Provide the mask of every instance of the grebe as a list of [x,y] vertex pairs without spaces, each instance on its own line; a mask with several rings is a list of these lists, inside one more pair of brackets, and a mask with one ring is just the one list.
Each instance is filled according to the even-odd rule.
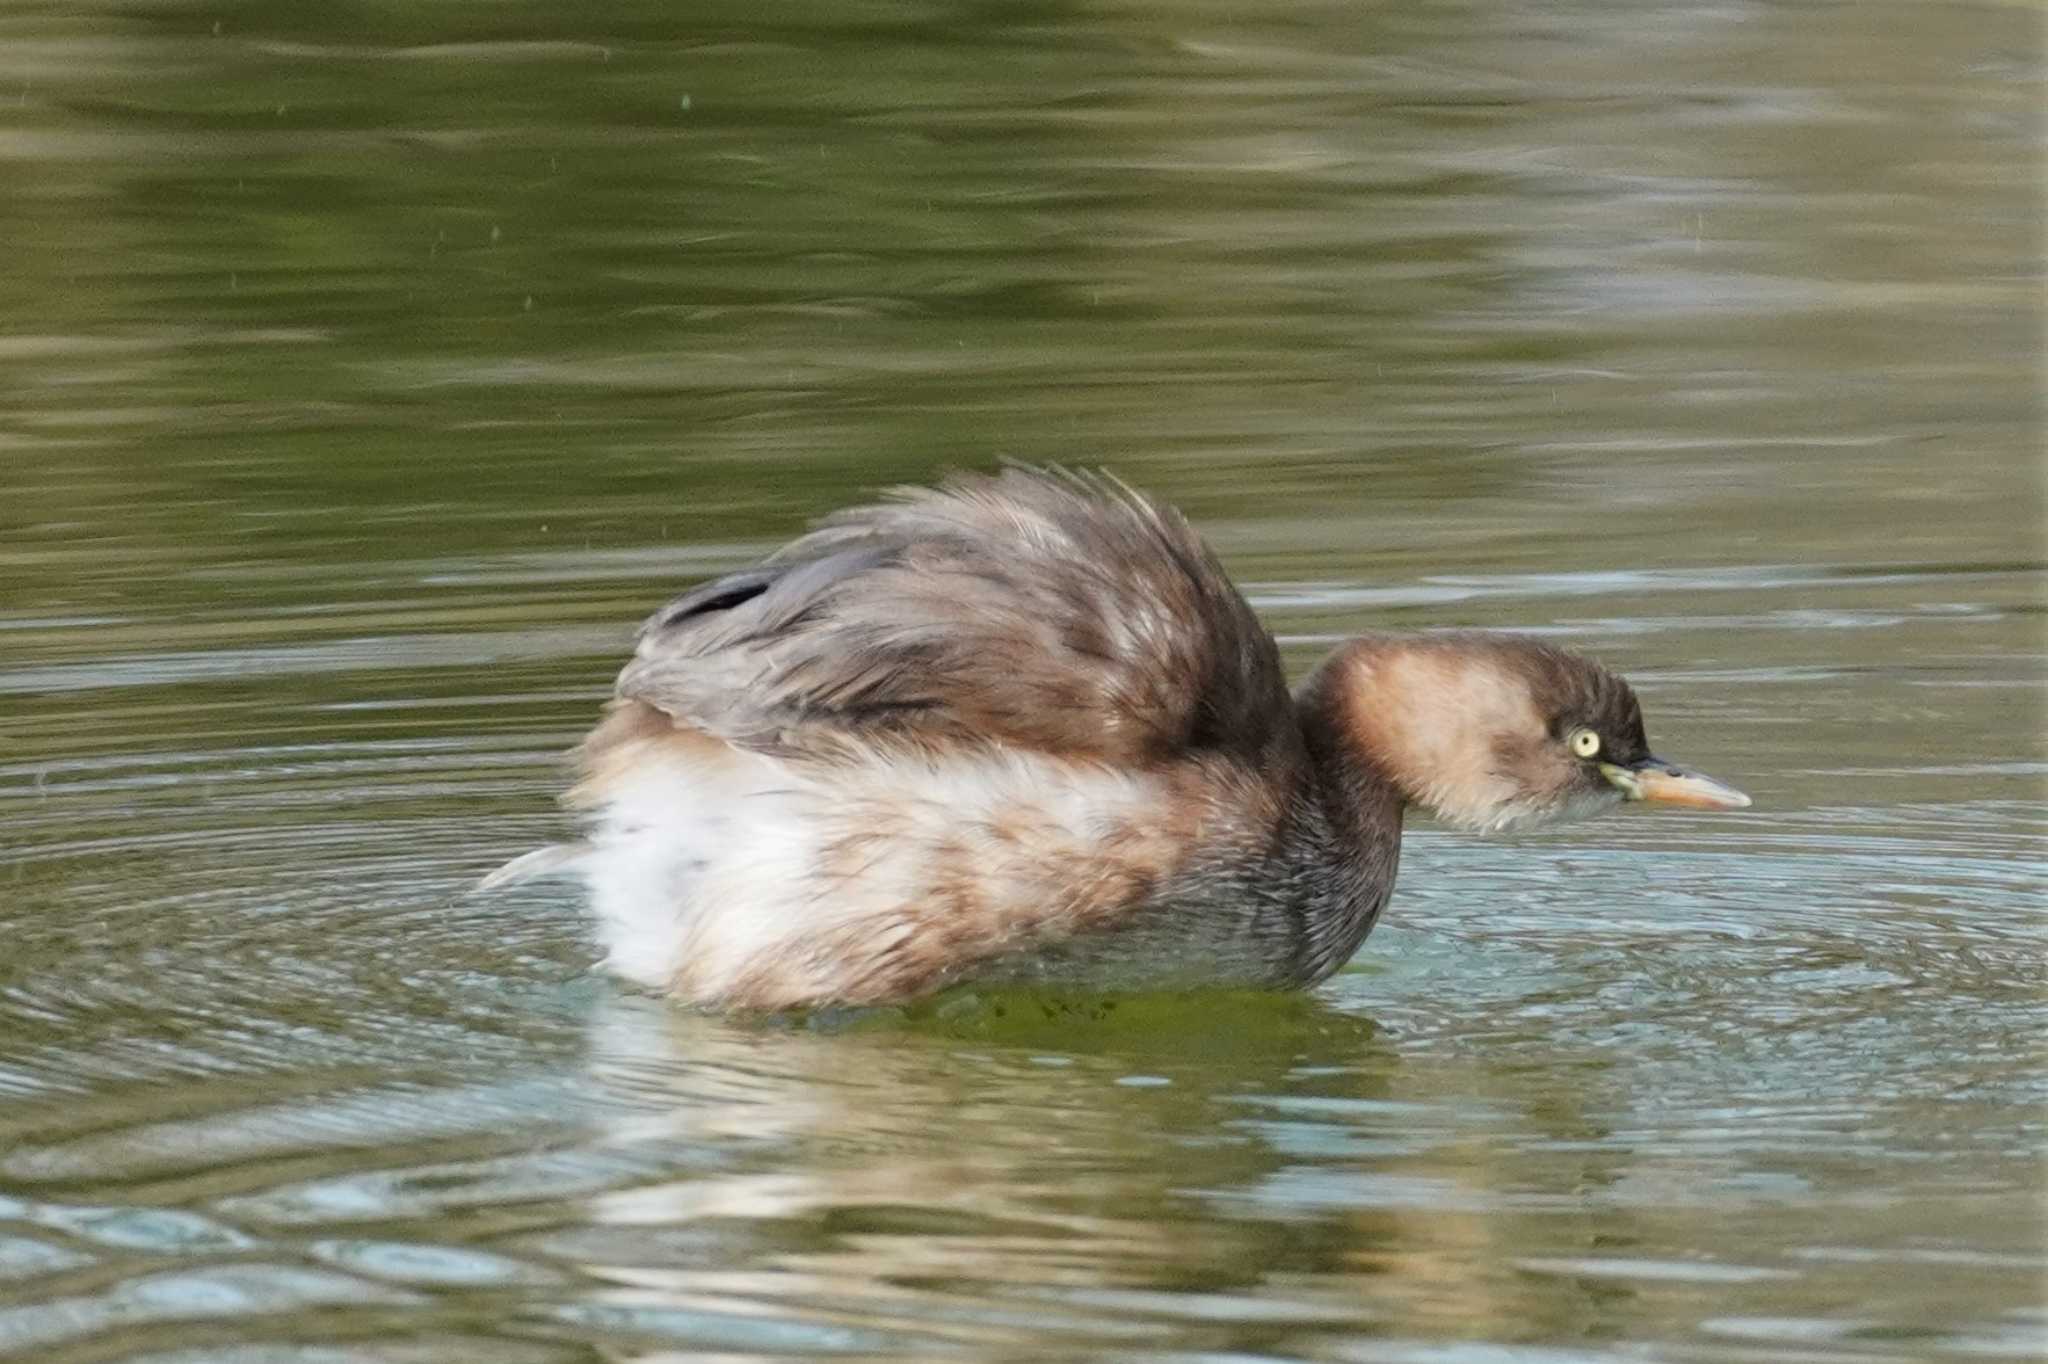
[[588,838],[524,855],[485,879],[487,887],[566,870],[586,882],[611,970],[699,1006],[765,1010],[902,1001],[963,981],[1104,988],[1305,987],[1333,973],[1356,951],[1390,898],[1406,806],[1470,830],[1520,828],[1584,816],[1631,801],[1718,810],[1749,805],[1741,792],[1652,756],[1629,684],[1594,662],[1524,636],[1483,632],[1363,635],[1339,647],[1290,696],[1275,643],[1200,537],[1177,512],[1105,476],[1010,468],[836,513],[757,567],[696,587],[647,620],[605,716],[576,752],[581,779],[564,799],[589,813]]

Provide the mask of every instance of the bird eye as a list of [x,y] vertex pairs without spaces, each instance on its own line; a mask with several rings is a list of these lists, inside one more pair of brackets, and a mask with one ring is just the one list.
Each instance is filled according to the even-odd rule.
[[1601,748],[1601,740],[1598,734],[1589,728],[1580,727],[1574,730],[1568,738],[1568,744],[1575,755],[1583,759],[1589,759],[1598,754]]

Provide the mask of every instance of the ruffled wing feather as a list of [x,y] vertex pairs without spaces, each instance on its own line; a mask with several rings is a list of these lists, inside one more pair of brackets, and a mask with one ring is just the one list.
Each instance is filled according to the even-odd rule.
[[826,759],[872,743],[989,743],[1136,769],[1204,752],[1249,757],[1282,740],[1290,709],[1276,647],[1206,545],[1179,514],[1103,476],[1012,468],[994,477],[959,477],[936,489],[901,489],[882,502],[838,513],[758,567],[701,585],[649,618],[617,693],[739,747],[795,759]]

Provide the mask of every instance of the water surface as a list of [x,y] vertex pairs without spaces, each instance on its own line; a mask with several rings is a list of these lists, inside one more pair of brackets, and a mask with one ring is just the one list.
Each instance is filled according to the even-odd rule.
[[[0,1356],[41,1361],[569,1361],[722,1357],[1417,1361],[2030,1359],[2048,1350],[2042,1203],[2044,810],[2039,17],[2001,4],[1564,6],[697,4],[688,9],[172,3],[0,18],[0,932]],[[1638,682],[1658,746],[1751,790],[1758,808],[1486,840],[1415,827],[1391,914],[1346,972],[1299,998],[952,1001],[910,1014],[743,1023],[689,1015],[605,982],[568,891],[465,897],[480,871],[561,831],[558,755],[591,720],[639,618],[684,583],[735,566],[850,496],[1001,457],[1107,464],[1189,508],[1302,668],[1362,627],[1516,626],[1598,653]]]

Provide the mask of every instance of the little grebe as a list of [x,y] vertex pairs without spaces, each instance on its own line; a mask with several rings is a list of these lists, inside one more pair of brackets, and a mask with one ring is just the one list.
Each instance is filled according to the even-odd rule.
[[1290,696],[1273,639],[1180,514],[1104,477],[1012,469],[838,513],[761,564],[689,591],[646,621],[605,717],[578,749],[581,780],[565,799],[591,813],[588,840],[529,853],[486,879],[487,887],[565,870],[587,882],[612,970],[700,1005],[765,1009],[905,1000],[963,980],[1118,988],[1309,985],[1331,974],[1355,952],[1391,895],[1406,805],[1470,830],[1500,830],[1581,817],[1631,800],[1710,809],[1746,807],[1742,793],[1652,756],[1631,687],[1597,663],[1523,636],[1475,632],[1365,635],[1341,646]]

